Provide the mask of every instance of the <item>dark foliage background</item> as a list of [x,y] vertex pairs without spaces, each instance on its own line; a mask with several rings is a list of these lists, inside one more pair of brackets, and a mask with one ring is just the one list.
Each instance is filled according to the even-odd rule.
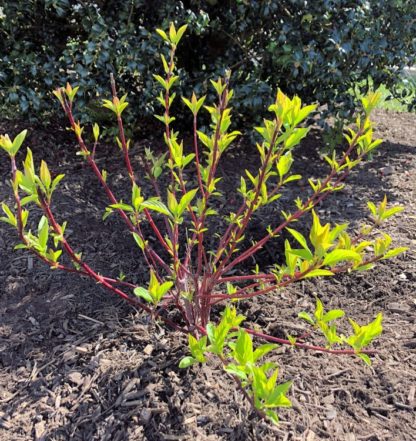
[[97,97],[109,93],[109,72],[115,72],[120,90],[129,92],[130,115],[139,118],[153,114],[156,89],[152,74],[162,71],[158,54],[164,44],[154,31],[156,27],[166,28],[171,20],[178,24],[189,23],[189,28],[178,53],[182,88],[188,96],[192,88],[200,95],[207,92],[209,79],[223,73],[226,66],[233,69],[233,84],[237,97],[233,104],[241,116],[260,115],[270,101],[278,85],[288,94],[298,94],[306,101],[327,104],[329,113],[344,118],[352,111],[355,97],[351,92],[353,87],[366,89],[369,77],[375,87],[382,83],[393,90],[404,67],[416,61],[416,13],[415,0],[253,0],[209,0],[205,1],[117,0],[2,0],[0,12],[0,76],[1,98],[6,109],[38,116],[51,106],[50,90],[69,81],[74,85],[80,85],[83,92],[81,107],[87,119],[101,118]]

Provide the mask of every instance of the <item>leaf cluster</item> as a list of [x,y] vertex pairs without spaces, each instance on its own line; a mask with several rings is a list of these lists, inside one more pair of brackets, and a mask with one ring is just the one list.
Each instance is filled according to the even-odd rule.
[[179,367],[186,368],[196,363],[207,363],[207,357],[214,355],[221,360],[224,370],[240,381],[241,386],[253,401],[255,409],[268,418],[276,425],[279,421],[276,409],[283,407],[291,407],[291,400],[286,396],[293,382],[277,383],[279,370],[276,363],[270,362],[261,363],[260,360],[278,346],[268,343],[261,345],[254,349],[252,338],[244,329],[239,328],[245,317],[237,314],[236,309],[231,307],[226,307],[222,314],[222,318],[217,326],[211,323],[207,324],[207,334],[198,339],[189,334],[189,347],[191,354],[181,360]]

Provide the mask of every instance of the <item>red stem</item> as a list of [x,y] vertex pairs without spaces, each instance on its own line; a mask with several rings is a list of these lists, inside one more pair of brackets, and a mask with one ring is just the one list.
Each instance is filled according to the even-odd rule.
[[276,276],[272,274],[265,274],[261,273],[263,274],[254,274],[246,275],[232,276],[222,277],[218,279],[218,283],[234,282],[238,282],[248,280],[275,280]]
[[[293,346],[302,349],[311,350],[328,353],[336,355],[355,355],[358,353],[353,349],[343,349],[335,350],[326,348],[319,346],[311,345],[297,342],[293,343],[288,340],[275,337],[250,329],[246,328],[242,328],[248,333],[259,338],[263,339],[267,341],[278,343],[280,344]],[[370,355],[378,353],[376,350],[363,350],[359,352],[361,353]]]
[[[105,180],[93,157],[88,154],[88,150],[81,135],[76,133],[77,140],[80,147],[83,152],[86,153],[86,158],[95,175],[97,176],[109,199],[112,204],[117,204],[118,202]],[[159,255],[148,246],[142,234],[140,229],[136,228],[126,214],[122,209],[117,209],[118,212],[127,225],[130,231],[139,234],[145,244],[145,258],[149,264],[149,267],[154,267],[155,271],[158,272],[156,266],[151,264],[147,259],[146,253],[151,256],[152,262],[156,256],[156,260],[165,268],[168,268],[168,266]],[[75,121],[72,112],[72,105],[66,104],[64,108],[69,120],[71,127],[75,132]],[[151,224],[153,231],[158,230],[153,221]]]
[[[280,130],[280,126],[277,119],[275,120],[276,125],[268,151],[261,168],[258,181],[255,195],[246,212],[241,223],[241,227],[234,225],[234,234],[230,231],[229,237],[223,245],[222,251],[224,251],[229,244],[230,247],[226,256],[221,262],[217,271],[217,272],[221,273],[221,271],[230,259],[240,238],[244,233],[250,220],[251,216],[258,201],[259,195],[266,176],[266,172],[273,154],[273,149],[276,142],[277,136]],[[222,254],[217,252],[214,264],[217,262]]]
[[[255,283],[242,288],[235,293],[230,295],[226,294],[211,294],[208,296],[211,300],[216,298],[216,302],[211,302],[212,306],[224,300],[237,299],[245,299],[259,296],[268,293],[272,291],[286,286],[304,278],[308,273],[315,269],[319,268],[323,265],[319,263],[302,272],[298,271],[291,278],[289,275],[287,279],[267,287],[258,291],[244,294],[247,290],[255,288],[264,282]],[[348,271],[352,266],[347,264],[339,267],[330,268],[331,273],[337,274]],[[361,263],[362,266],[373,263],[381,259],[383,256],[375,256]]]
[[[302,349],[311,350],[315,351],[328,353],[336,355],[357,355],[357,352],[353,349],[341,349],[337,350],[329,349],[324,347],[302,343],[297,342],[293,343],[286,339],[283,339],[265,334],[248,328],[242,327],[239,329],[241,329],[254,336],[268,341],[285,345],[293,346]],[[201,335],[207,335],[206,329],[202,326],[195,326]],[[363,350],[359,353],[370,355],[376,354],[378,352],[375,350]],[[234,330],[238,330],[238,328],[234,328]]]
[[198,182],[201,193],[203,197],[205,197],[205,193],[202,181],[202,179],[200,171],[200,167],[199,150],[198,145],[197,124],[197,114],[194,114],[193,121],[193,137],[195,156],[196,165]]
[[[121,115],[117,113],[117,120],[120,138],[122,149],[124,154],[124,158],[130,179],[133,185],[135,182],[135,175],[131,163],[129,155],[128,148],[125,136],[124,128],[122,120]],[[110,76],[110,80],[113,100],[113,103],[117,98],[118,100],[115,80],[113,74],[111,72]]]
[[[86,274],[100,284],[128,302],[154,316],[156,311],[146,305],[138,300],[129,296],[119,289],[115,287],[105,278],[97,273],[88,265],[78,257],[63,235],[60,225],[56,221],[47,202],[44,200],[43,195],[39,194],[39,199],[43,210],[56,234],[62,236],[61,242],[64,249],[72,261],[83,268]],[[170,326],[179,331],[186,332],[175,323],[166,317],[161,316],[162,320]]]
[[[222,274],[224,274],[236,265],[247,259],[263,246],[273,237],[274,237],[284,229],[290,223],[298,219],[310,210],[310,205],[315,206],[333,192],[328,191],[324,192],[323,191],[328,184],[337,173],[334,168],[321,185],[319,189],[303,204],[304,208],[300,209],[281,224],[273,230],[271,234],[270,233],[233,260],[223,269]],[[349,147],[338,164],[339,166],[343,165],[346,159],[356,146],[358,139],[362,134],[361,128],[354,138]],[[335,184],[336,185],[346,178],[349,174],[350,170],[348,168],[337,180]],[[218,274],[214,277],[218,280],[221,274]],[[365,155],[360,155],[361,159]]]
[[[198,220],[198,225],[199,229],[203,229],[205,223],[206,213],[208,206],[208,201],[211,194],[209,190],[212,180],[215,178],[218,147],[221,133],[221,125],[225,109],[227,104],[228,84],[228,80],[226,80],[226,86],[220,98],[218,106],[219,106],[219,116],[215,131],[215,136],[213,148],[212,161],[207,180],[206,191],[204,194],[204,210]],[[203,231],[198,234],[198,262],[199,272],[197,272],[195,279],[198,280],[201,275],[202,257],[204,236]],[[205,325],[208,321],[210,310],[210,303],[208,299],[202,298],[200,311],[201,317],[201,322]],[[205,274],[201,285],[203,288],[203,292],[206,292],[207,284],[207,277]],[[196,296],[200,296],[199,291]],[[219,155],[218,160],[219,162]]]

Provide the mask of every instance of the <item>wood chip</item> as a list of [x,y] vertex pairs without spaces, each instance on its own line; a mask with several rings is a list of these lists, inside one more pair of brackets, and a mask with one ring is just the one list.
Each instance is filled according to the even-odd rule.
[[90,352],[90,348],[89,345],[84,345],[86,346],[79,346],[75,347],[75,351],[82,354],[86,354]]
[[410,404],[413,404],[415,396],[416,388],[414,385],[412,385],[409,390],[409,393],[407,399]]
[[335,402],[335,398],[333,394],[329,394],[331,395],[328,395],[321,400],[323,404],[333,404]]
[[152,411],[149,409],[143,409],[140,414],[140,422],[143,424],[148,424],[151,419],[152,415]]
[[307,435],[306,433],[305,441],[313,441],[318,438],[316,438],[316,433],[311,430],[308,430]]
[[11,424],[9,422],[2,419],[0,419],[0,427],[1,427],[6,430],[12,429],[10,428],[12,427]]
[[153,350],[153,346],[150,344],[148,344],[143,350],[143,351],[145,354],[150,356],[152,354]]
[[77,371],[71,371],[67,376],[67,377],[70,381],[78,386],[79,386],[84,383],[84,379],[81,373]]
[[34,428],[35,430],[35,440],[37,441],[42,439],[45,432],[45,421],[41,421],[35,424]]
[[93,322],[97,324],[104,325],[104,322],[97,320],[88,316],[82,314],[78,314],[78,316],[79,318]]
[[325,415],[325,418],[330,421],[336,418],[337,416],[337,412],[335,408],[333,407],[329,407]]

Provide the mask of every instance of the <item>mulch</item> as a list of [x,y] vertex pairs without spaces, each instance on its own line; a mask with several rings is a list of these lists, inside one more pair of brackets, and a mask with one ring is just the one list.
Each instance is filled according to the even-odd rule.
[[[410,441],[416,439],[416,211],[416,115],[379,111],[375,115],[377,135],[386,139],[378,154],[354,173],[345,189],[319,207],[320,215],[334,222],[348,221],[356,229],[367,215],[366,200],[380,201],[385,193],[391,203],[404,205],[407,209],[391,221],[386,228],[398,245],[411,247],[409,251],[394,260],[380,262],[373,271],[303,282],[269,296],[239,305],[248,321],[274,336],[299,335],[305,327],[296,317],[300,310],[312,310],[316,294],[331,308],[343,308],[349,316],[361,323],[369,322],[381,310],[384,314],[384,333],[373,346],[379,351],[368,368],[358,358],[334,356],[279,347],[270,358],[279,364],[281,381],[294,380],[290,396],[294,407],[279,411],[281,422],[277,428],[257,419],[233,383],[211,362],[206,366],[180,370],[177,365],[186,352],[186,338],[149,319],[140,312],[104,291],[88,280],[52,271],[22,251],[12,251],[17,239],[5,224],[0,225],[0,441],[40,440],[113,441],[130,440],[231,440],[281,440]],[[116,216],[102,224],[101,218],[106,202],[92,174],[74,154],[74,141],[64,129],[2,121],[0,133],[30,129],[29,143],[36,159],[45,158],[52,169],[67,174],[53,208],[59,220],[68,219],[68,238],[98,270],[109,276],[117,276],[122,270],[129,280],[139,283],[145,278],[145,267],[130,236]],[[218,208],[227,208],[236,198],[233,187],[239,181],[238,170],[255,165],[256,151],[243,143],[231,152],[223,161],[225,199],[218,202]],[[315,131],[297,151],[297,170],[309,178],[321,176],[326,164],[319,156],[320,134]],[[101,166],[107,169],[117,189],[127,190],[118,150],[113,146],[101,146]],[[9,170],[5,155],[0,160],[0,200],[10,201]],[[265,268],[274,261],[277,242],[261,251],[256,262]],[[261,233],[273,213],[254,218],[251,238]],[[279,209],[307,186],[302,182],[294,186],[279,202]],[[132,156],[155,141],[150,137],[132,148]]]

